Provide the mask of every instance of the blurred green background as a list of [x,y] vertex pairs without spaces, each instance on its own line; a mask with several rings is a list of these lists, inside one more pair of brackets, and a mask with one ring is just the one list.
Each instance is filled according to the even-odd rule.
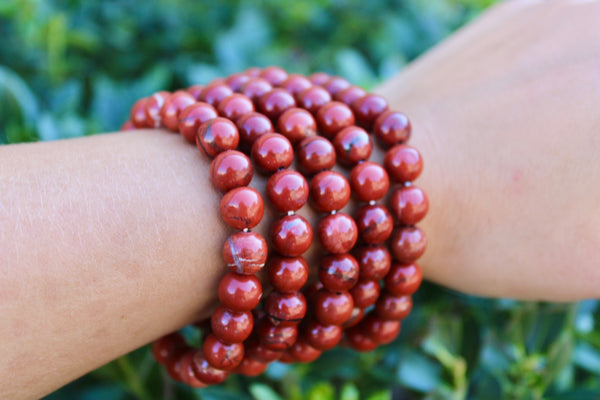
[[[397,73],[404,65],[488,7],[493,0],[396,0],[333,0],[290,1],[264,0],[259,2],[170,0],[139,2],[128,0],[81,1],[0,0],[0,143],[9,143],[66,138],[116,130],[125,119],[134,100],[161,89],[173,89],[199,83],[252,66],[280,65],[294,72],[309,73],[321,70],[345,77],[368,88]],[[596,300],[569,305],[479,299],[458,294],[426,283],[416,296],[416,308],[403,325],[401,337],[395,342],[367,355],[341,349],[326,353],[315,363],[304,365],[273,364],[263,376],[253,379],[232,377],[223,385],[195,391],[172,382],[152,361],[147,348],[140,349],[91,373],[51,395],[47,399],[239,399],[275,400],[280,399],[342,400],[425,399],[596,399],[600,390],[600,334],[594,330],[600,314]]]

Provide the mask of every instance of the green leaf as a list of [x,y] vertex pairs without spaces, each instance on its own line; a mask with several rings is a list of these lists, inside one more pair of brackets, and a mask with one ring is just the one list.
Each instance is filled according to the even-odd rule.
[[391,393],[389,390],[380,390],[368,396],[367,400],[389,400],[392,398]]
[[261,383],[254,383],[250,385],[249,390],[255,400],[281,400],[281,398],[273,389],[266,385]]
[[333,385],[327,382],[320,382],[313,386],[309,391],[307,395],[307,400],[335,400],[335,389]]
[[360,395],[359,391],[355,385],[353,383],[347,382],[342,387],[340,393],[340,400],[358,400],[360,399]]

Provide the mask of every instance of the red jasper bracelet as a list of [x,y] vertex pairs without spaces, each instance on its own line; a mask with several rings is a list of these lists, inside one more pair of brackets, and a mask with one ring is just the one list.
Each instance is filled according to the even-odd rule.
[[[400,332],[401,321],[411,312],[413,294],[421,284],[422,274],[416,260],[425,252],[426,237],[416,225],[428,212],[428,200],[423,190],[411,184],[421,173],[423,163],[419,152],[404,143],[410,138],[411,126],[405,114],[390,110],[384,97],[368,93],[340,77],[317,73],[307,77],[289,73],[278,67],[263,68],[252,68],[204,86],[197,85],[174,93],[158,92],[135,103],[122,130],[162,127],[181,134],[188,142],[194,142],[203,154],[213,159],[209,173],[213,184],[223,194],[219,210],[223,221],[235,230],[223,245],[223,257],[227,269],[218,287],[219,306],[211,316],[210,323],[198,324],[204,328],[202,349],[191,348],[180,333],[173,333],[159,339],[151,347],[156,360],[165,365],[171,377],[196,388],[220,383],[232,372],[253,376],[262,373],[271,361],[310,362],[341,342],[359,351],[368,351],[394,340]],[[255,171],[268,176],[265,195],[279,216],[272,224],[268,241],[252,229],[262,221],[265,204],[260,192],[248,186]],[[313,244],[313,236],[317,237],[323,253],[318,266],[318,282],[305,287],[311,269],[302,255]],[[322,216],[315,233],[307,220],[297,213],[309,200],[311,204]],[[260,280],[254,275],[266,265],[272,290],[260,305],[263,290]],[[386,149],[383,166],[369,160],[374,141]],[[343,212],[352,195],[361,204],[353,217]],[[332,169],[337,162],[350,171],[348,179]],[[388,206],[378,203],[388,195]],[[290,169],[295,158],[297,170]]]

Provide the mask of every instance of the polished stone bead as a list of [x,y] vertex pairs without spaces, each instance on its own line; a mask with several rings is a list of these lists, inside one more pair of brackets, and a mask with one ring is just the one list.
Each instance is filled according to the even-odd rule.
[[234,123],[227,119],[218,117],[204,122],[198,129],[196,140],[197,147],[205,156],[212,158],[223,151],[236,149],[239,142],[239,135],[238,130]]
[[355,196],[360,200],[366,202],[378,200],[382,198],[387,194],[389,187],[389,178],[387,173],[383,167],[377,163],[366,161],[355,166],[352,170],[350,176],[350,185]]
[[242,94],[236,93],[227,97],[221,101],[218,105],[217,109],[220,116],[227,118],[233,121],[235,121],[241,117],[248,114],[254,112],[254,105],[252,101],[247,97]]
[[373,126],[373,132],[385,145],[392,146],[406,141],[410,138],[411,130],[411,125],[409,120],[404,113],[389,110],[383,113],[377,117]]
[[283,168],[289,167],[293,161],[293,148],[289,140],[282,135],[277,133],[267,133],[256,139],[252,146],[252,158],[258,170],[271,173]]
[[296,106],[296,101],[292,95],[283,89],[275,88],[259,97],[257,105],[260,111],[272,120],[275,121],[287,110]]
[[382,96],[374,94],[366,94],[366,95],[356,100],[352,104],[352,109],[355,115],[357,123],[369,130],[371,129],[376,119],[388,109],[388,103]]
[[133,125],[137,128],[147,128],[151,126],[146,115],[145,110],[145,105],[149,98],[141,98],[135,102],[130,111],[129,118]]
[[420,257],[425,251],[427,244],[427,240],[425,235],[421,229],[417,227],[396,227],[392,233],[390,245],[391,252],[396,261],[403,263],[409,263],[414,261]]
[[355,306],[352,311],[352,313],[349,319],[342,325],[344,329],[352,327],[358,324],[364,317],[365,313],[364,309],[357,307],[355,303]]
[[242,361],[233,371],[237,374],[250,377],[254,377],[260,375],[265,371],[268,366],[268,364],[249,357],[244,357]]
[[369,338],[380,345],[391,343],[399,334],[401,327],[400,321],[388,320],[383,320],[372,314],[370,314],[356,327],[362,329]]
[[229,372],[224,370],[218,369],[209,364],[204,355],[203,350],[196,350],[193,357],[192,362],[192,369],[197,379],[209,385],[219,384],[225,380],[228,376]]
[[319,222],[318,229],[318,234],[321,244],[326,251],[335,254],[340,254],[349,252],[357,241],[358,235],[358,230],[355,222],[350,216],[344,213],[338,212],[338,213],[326,216]]
[[259,77],[261,72],[262,72],[262,69],[258,67],[248,67],[243,73],[253,78]]
[[251,275],[256,273],[262,269],[267,259],[268,251],[267,243],[261,235],[255,232],[236,232],[229,236],[229,238],[225,241],[222,252],[225,263],[230,270],[239,274]]
[[422,189],[416,186],[413,185],[405,187],[399,187],[393,191],[389,201],[390,210],[395,220],[399,223],[405,225],[414,225],[423,219],[427,214],[429,207],[429,203],[428,198]]
[[171,93],[166,91],[161,91],[155,93],[147,98],[145,105],[146,120],[151,128],[158,128],[163,126],[160,113],[161,109],[166,101],[171,95]]
[[261,78],[255,77],[244,83],[241,88],[241,93],[249,98],[256,104],[261,96],[271,91],[273,87],[269,82]]
[[386,290],[396,296],[409,295],[414,294],[421,284],[423,277],[421,269],[417,263],[403,264],[395,263],[385,277],[385,284]]
[[166,363],[167,360],[171,354],[182,348],[187,347],[186,342],[183,336],[179,332],[175,332],[162,337],[154,342],[153,343],[151,348],[153,356],[158,363],[162,364]]
[[423,168],[423,162],[420,153],[415,148],[401,144],[395,146],[389,150],[387,152],[384,159],[384,166],[390,177],[393,181],[402,183],[412,181],[418,178]]
[[314,115],[317,113],[320,108],[327,104],[331,101],[331,95],[323,88],[319,86],[314,86],[304,90],[296,95],[298,106],[305,109]]
[[316,121],[311,113],[301,108],[290,108],[283,113],[279,118],[277,124],[278,133],[280,133],[286,137],[294,146],[307,137],[316,135],[317,129]]
[[262,114],[254,112],[245,115],[239,118],[236,122],[239,132],[241,144],[247,148],[251,148],[252,145],[257,138],[265,134],[274,132],[274,128],[271,120]]
[[305,363],[312,362],[319,358],[322,353],[321,351],[315,348],[303,339],[298,339],[294,344],[288,351],[293,358],[295,362],[301,362]]
[[251,338],[247,340],[244,344],[245,348],[245,356],[252,358],[259,361],[263,363],[269,363],[278,359],[281,357],[283,350],[272,350],[265,347],[260,343],[256,336],[252,336]]
[[160,111],[160,115],[163,125],[169,130],[177,132],[179,128],[179,118],[182,111],[187,107],[196,103],[196,99],[190,94],[184,91],[176,91],[166,99]]
[[121,126],[119,130],[120,131],[126,131],[135,130],[136,128],[134,124],[130,120],[126,120]]
[[322,171],[331,169],[335,165],[336,159],[335,149],[329,140],[320,136],[311,136],[302,140],[297,147],[297,161],[301,170],[307,174],[314,174]]
[[308,266],[304,258],[300,256],[296,257],[289,257],[271,256],[267,264],[267,269],[271,283],[275,289],[281,292],[294,292],[303,288],[307,281],[309,272]]
[[194,99],[198,100],[202,91],[203,90],[205,86],[203,85],[192,85],[186,89],[186,93],[187,92],[194,97]]
[[338,325],[326,325],[314,320],[310,320],[303,328],[303,337],[309,345],[317,349],[323,351],[329,350],[335,347],[340,342],[343,331],[342,327]]
[[232,310],[238,312],[250,311],[258,305],[262,295],[262,286],[256,276],[252,275],[242,275],[230,272],[225,275],[221,280],[218,287],[218,296],[221,303]]
[[212,331],[219,339],[225,343],[240,343],[247,339],[251,333],[253,328],[253,318],[252,313],[248,311],[244,312],[236,312],[220,305],[213,313],[211,317],[211,323]]
[[351,106],[354,101],[366,95],[366,91],[358,86],[350,86],[338,92],[333,96],[335,100],[342,102],[349,106]]
[[345,331],[347,340],[350,345],[355,351],[362,352],[369,352],[374,350],[378,347],[378,343],[374,341],[358,326],[355,326]]
[[190,351],[190,347],[186,346],[185,348],[181,348],[176,351],[169,356],[165,363],[165,367],[168,374],[171,378],[177,381],[181,382],[182,380],[181,367],[181,363],[186,353]]
[[216,109],[207,103],[202,102],[198,102],[188,106],[182,110],[179,116],[179,124],[178,129],[182,136],[190,143],[196,143],[196,138],[200,126],[204,123],[218,117]]
[[362,246],[354,250],[353,253],[360,267],[360,279],[372,279],[379,280],[385,277],[390,269],[391,265],[391,256],[385,245],[372,245],[370,246]]
[[339,92],[350,87],[351,85],[349,81],[341,77],[337,76],[332,76],[326,81],[321,85],[333,96]]
[[294,96],[300,92],[308,88],[313,86],[312,82],[307,78],[299,74],[290,74],[288,77],[280,86]]
[[376,313],[379,318],[386,320],[401,320],[405,318],[409,315],[412,308],[412,299],[410,295],[396,296],[386,291],[381,295],[376,304]]
[[180,381],[193,388],[202,388],[207,386],[207,384],[199,379],[196,375],[193,369],[193,361],[196,351],[191,349],[181,357],[180,365],[179,369]]
[[292,170],[281,170],[272,175],[267,182],[266,188],[267,196],[275,208],[280,212],[296,211],[303,207],[308,200],[309,192],[308,184],[304,176],[297,172]]
[[225,83],[235,92],[239,92],[241,89],[242,85],[251,79],[251,77],[247,74],[243,72],[239,73],[235,73],[231,75],[225,79]]
[[355,119],[353,112],[346,104],[336,101],[332,101],[319,108],[316,117],[318,128],[322,135],[329,138],[334,138],[338,132],[347,127],[354,125]]
[[354,165],[361,161],[369,160],[372,150],[372,145],[369,134],[362,128],[354,126],[350,126],[343,129],[337,133],[333,141],[337,156],[337,158],[343,165]]
[[322,85],[330,79],[332,77],[328,74],[323,72],[318,72],[311,74],[308,78],[312,83],[314,85]]
[[236,367],[242,361],[244,354],[244,347],[242,343],[225,343],[218,338],[215,334],[209,334],[204,340],[203,349],[204,355],[209,364],[215,368],[228,371]]
[[207,103],[215,107],[224,99],[232,95],[233,91],[228,85],[223,82],[212,82],[203,89],[199,96],[199,100]]
[[255,227],[261,221],[264,211],[264,204],[261,195],[255,189],[248,187],[239,187],[229,190],[223,197],[220,204],[220,210],[221,216],[225,223],[234,228],[242,230]]
[[351,190],[350,185],[344,176],[337,172],[331,171],[323,171],[313,177],[310,183],[310,195],[312,202],[316,209],[322,212],[329,212],[339,210],[346,206],[350,198]]
[[274,86],[278,86],[283,84],[288,77],[288,73],[282,68],[277,66],[270,66],[265,68],[260,72],[259,76],[266,80]]
[[253,168],[249,158],[244,154],[236,150],[228,150],[217,155],[211,163],[210,172],[211,181],[216,188],[223,192],[226,192],[237,187],[247,186],[250,182],[253,176]]
[[313,312],[316,319],[324,325],[341,325],[350,319],[354,305],[353,299],[349,292],[345,291],[334,293],[326,289],[320,289],[315,295],[312,300]]
[[300,292],[280,292],[274,291],[269,294],[264,305],[264,309],[266,313],[271,319],[274,324],[278,325],[294,325],[300,322],[305,315],[307,310],[307,304],[303,294]]
[[350,288],[350,293],[353,298],[354,306],[363,309],[375,304],[380,294],[380,285],[378,280],[360,280],[351,290]]
[[319,265],[319,279],[326,289],[333,292],[346,291],[353,287],[358,280],[359,276],[359,266],[355,258],[349,254],[338,254],[334,255],[328,255],[322,258]]
[[387,240],[391,234],[393,229],[393,219],[391,214],[386,207],[378,204],[373,205],[363,205],[357,212],[354,218],[358,228],[359,235],[365,242],[370,244],[383,242]]
[[295,257],[300,255],[306,251],[310,246],[312,242],[313,236],[312,228],[305,218],[297,214],[282,217],[272,225],[270,238],[273,247],[279,254],[290,257]]
[[296,325],[289,325],[281,324],[275,325],[268,317],[260,320],[257,330],[257,334],[261,345],[268,349],[275,350],[286,350],[294,344],[298,335],[298,330]]

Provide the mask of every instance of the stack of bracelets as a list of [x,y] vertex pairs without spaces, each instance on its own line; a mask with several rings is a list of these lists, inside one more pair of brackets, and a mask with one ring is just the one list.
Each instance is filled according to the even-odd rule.
[[[224,194],[220,204],[221,218],[235,230],[223,245],[223,256],[227,269],[218,286],[220,305],[204,325],[202,349],[190,347],[181,333],[175,332],[157,340],[151,347],[156,360],[165,366],[170,376],[195,388],[222,382],[232,372],[248,376],[260,375],[270,362],[311,362],[340,343],[361,351],[370,351],[395,339],[400,332],[401,322],[413,308],[411,296],[421,284],[422,273],[416,261],[425,251],[426,237],[416,225],[428,212],[428,200],[423,191],[410,183],[420,175],[423,163],[419,152],[406,144],[412,128],[405,114],[390,110],[384,97],[368,93],[343,78],[316,73],[307,77],[272,66],[262,69],[256,68],[172,93],[161,91],[136,102],[122,130],[141,128],[165,128],[179,133],[212,160],[210,175],[213,185]],[[312,206],[322,215],[316,232],[322,251],[318,268],[319,281],[306,287],[310,268],[302,255],[312,245],[313,233],[310,223],[296,212],[306,204],[310,196]],[[269,242],[252,230],[263,218],[264,202],[260,192],[248,186],[255,170],[267,176],[266,196],[280,215],[271,226]],[[259,307],[263,292],[261,281],[254,275],[265,266],[272,290]],[[378,142],[386,151],[383,165],[369,161],[373,142]],[[353,218],[341,211],[349,202],[352,193],[360,204]],[[350,170],[349,179],[332,170],[336,162]],[[387,196],[389,208],[377,202]],[[295,154],[297,170],[291,169]],[[390,179],[394,186],[389,197]]]

